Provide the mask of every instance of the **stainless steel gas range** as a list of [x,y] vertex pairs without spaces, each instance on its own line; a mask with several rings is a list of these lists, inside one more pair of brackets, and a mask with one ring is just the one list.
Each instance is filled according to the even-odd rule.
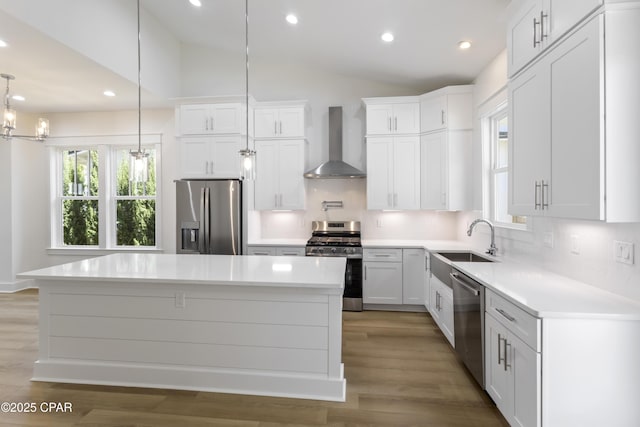
[[343,298],[343,311],[362,311],[362,263],[363,253],[361,241],[360,222],[356,221],[312,221],[312,236],[307,242],[305,252],[306,256],[335,257],[347,257],[345,276],[345,286]]

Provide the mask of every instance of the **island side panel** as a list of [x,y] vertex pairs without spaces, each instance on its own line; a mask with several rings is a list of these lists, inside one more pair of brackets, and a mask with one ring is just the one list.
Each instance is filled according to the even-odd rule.
[[34,371],[34,380],[190,389],[338,400],[344,400],[345,383],[341,363],[341,298],[329,290],[270,287],[230,286],[109,282],[105,281],[72,281],[46,280],[39,284],[45,296],[41,301],[41,354]]

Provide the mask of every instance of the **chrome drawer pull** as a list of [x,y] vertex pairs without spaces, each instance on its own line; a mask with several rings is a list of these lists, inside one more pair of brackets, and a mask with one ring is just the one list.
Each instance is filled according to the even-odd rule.
[[510,321],[513,322],[517,321],[515,320],[517,319],[513,317],[507,313],[502,309],[498,308],[496,308],[494,309],[504,317]]

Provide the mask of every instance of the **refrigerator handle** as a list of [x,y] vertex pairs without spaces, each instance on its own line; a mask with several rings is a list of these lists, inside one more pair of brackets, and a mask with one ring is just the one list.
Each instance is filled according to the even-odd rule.
[[210,189],[208,186],[205,191],[204,211],[205,213],[204,219],[205,237],[205,253],[209,253],[210,249]]
[[205,239],[204,239],[206,231],[204,229],[205,201],[205,188],[201,188],[200,195],[200,214],[199,216],[200,220],[200,224],[198,230],[198,250],[200,253],[204,253],[204,243]]

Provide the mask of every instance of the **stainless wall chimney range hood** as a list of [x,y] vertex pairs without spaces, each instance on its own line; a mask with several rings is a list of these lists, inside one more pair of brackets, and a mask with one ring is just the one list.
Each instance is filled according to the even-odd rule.
[[303,176],[310,179],[331,179],[354,178],[365,178],[366,174],[358,169],[350,165],[342,160],[342,107],[329,107],[329,160],[306,172]]

